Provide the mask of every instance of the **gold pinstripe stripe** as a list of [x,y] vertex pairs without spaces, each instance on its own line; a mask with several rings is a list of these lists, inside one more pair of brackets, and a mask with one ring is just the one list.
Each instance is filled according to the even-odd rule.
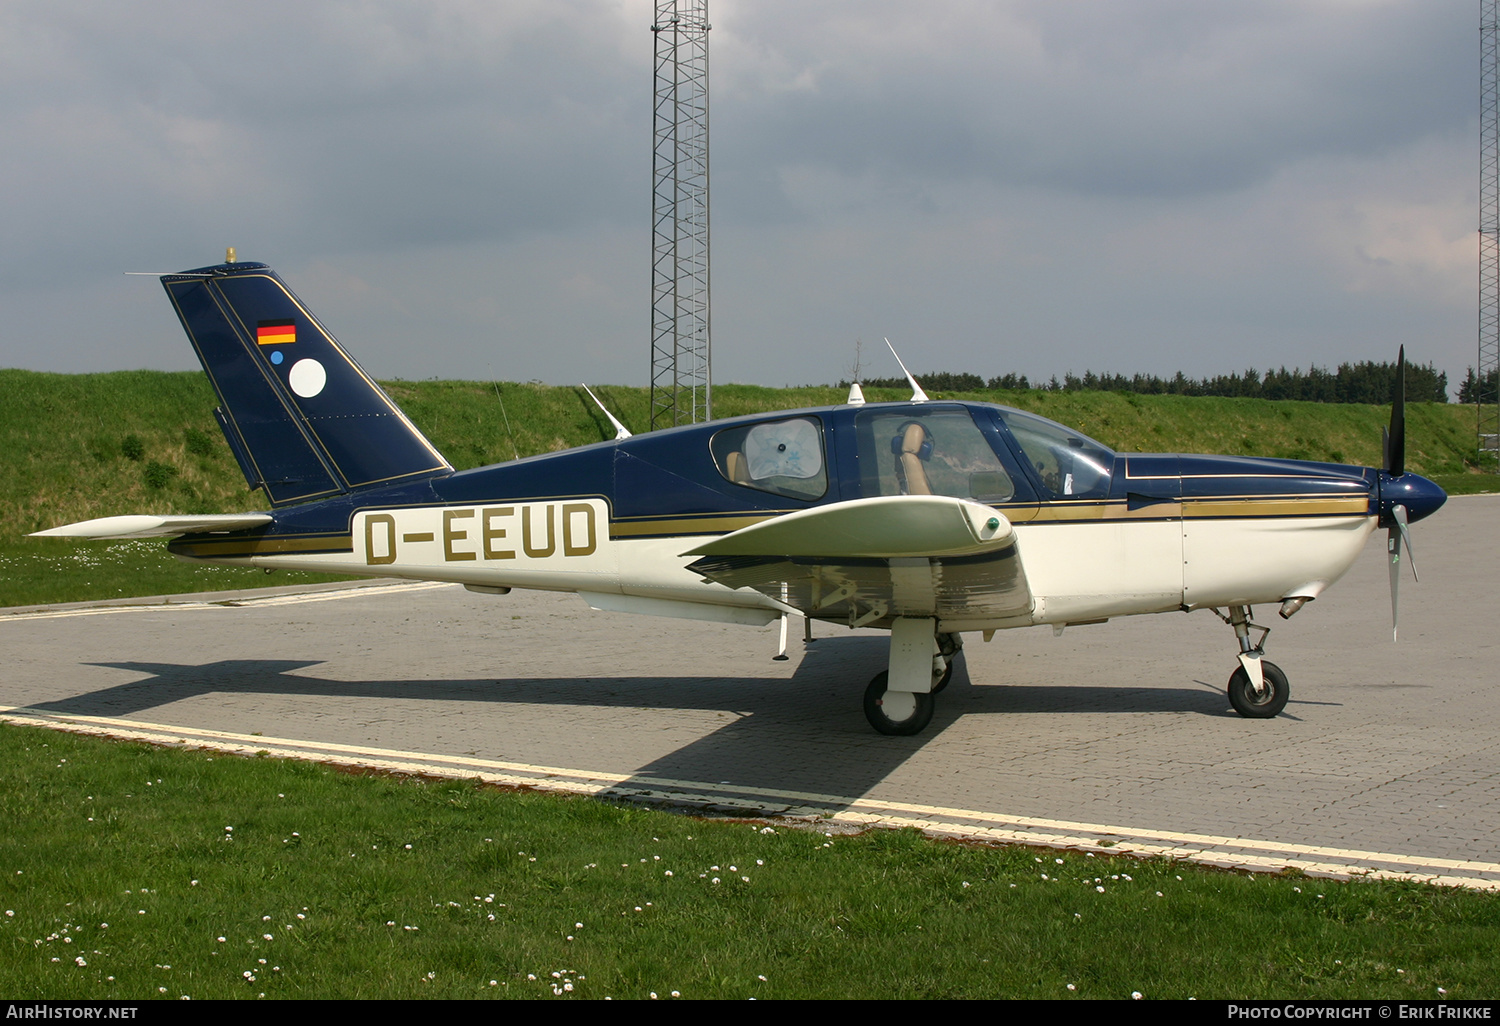
[[721,516],[716,517],[643,519],[626,521],[611,520],[609,537],[614,538],[660,535],[674,536],[692,534],[729,533],[773,518],[776,514]]
[[315,552],[353,552],[353,540],[350,534],[315,536],[273,536],[257,538],[235,538],[190,540],[180,539],[169,544],[169,551],[188,556],[203,558],[221,558],[282,553]]
[[1243,499],[1239,498],[1184,500],[1183,516],[1187,518],[1222,517],[1320,516],[1331,515],[1364,515],[1369,509],[1368,495],[1331,497]]

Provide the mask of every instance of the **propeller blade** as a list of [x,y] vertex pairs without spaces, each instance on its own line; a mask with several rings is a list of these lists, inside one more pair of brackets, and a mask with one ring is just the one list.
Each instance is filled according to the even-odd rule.
[[1398,352],[1398,364],[1394,389],[1390,427],[1385,447],[1385,471],[1394,477],[1404,474],[1405,440],[1405,366],[1403,345]]
[[1389,559],[1389,575],[1391,596],[1393,641],[1398,641],[1398,600],[1400,573],[1401,549],[1403,541],[1413,569],[1414,579],[1417,579],[1416,571],[1408,524],[1407,509],[1402,505],[1397,505],[1392,508],[1393,524],[1388,530],[1387,546]]
[[1387,545],[1389,557],[1389,575],[1392,615],[1393,642],[1398,640],[1398,602],[1400,571],[1400,538],[1399,529],[1393,525],[1388,531]]
[[1405,544],[1407,554],[1413,573],[1414,580],[1419,582],[1419,576],[1416,569],[1408,522],[1408,514],[1405,505],[1398,505],[1393,508],[1392,513],[1402,540]]

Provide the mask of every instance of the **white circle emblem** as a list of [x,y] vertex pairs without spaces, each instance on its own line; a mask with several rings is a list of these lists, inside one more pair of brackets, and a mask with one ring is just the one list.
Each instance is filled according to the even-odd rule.
[[321,363],[313,359],[303,359],[296,362],[289,371],[289,384],[293,391],[302,398],[310,398],[319,395],[326,384],[326,372]]

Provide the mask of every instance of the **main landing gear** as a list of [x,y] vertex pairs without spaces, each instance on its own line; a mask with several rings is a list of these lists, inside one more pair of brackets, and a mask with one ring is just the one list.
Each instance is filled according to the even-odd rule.
[[[1252,623],[1248,606],[1229,606],[1229,616],[1213,611],[1234,628],[1240,647],[1239,666],[1230,677],[1227,688],[1229,701],[1238,714],[1247,718],[1272,718],[1279,714],[1288,702],[1290,691],[1286,675],[1279,667],[1263,658],[1264,643],[1271,629]],[[1261,631],[1259,639],[1252,645],[1249,635],[1251,629]]]
[[903,618],[896,619],[892,627],[889,669],[874,676],[866,690],[863,705],[868,722],[880,733],[893,736],[910,736],[920,733],[930,722],[935,706],[934,696],[946,687],[953,673],[953,661],[962,644],[960,634],[936,632],[936,619]]

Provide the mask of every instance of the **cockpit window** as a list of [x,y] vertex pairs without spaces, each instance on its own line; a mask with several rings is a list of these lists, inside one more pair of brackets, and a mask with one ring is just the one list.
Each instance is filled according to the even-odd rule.
[[945,495],[990,503],[1005,502],[1014,498],[1014,485],[992,447],[967,410],[961,407],[908,407],[899,409],[868,409],[856,415],[856,425],[862,492],[865,496],[903,494]]
[[793,418],[730,428],[715,434],[709,446],[719,472],[731,483],[797,499],[810,500],[820,498],[827,491],[827,474],[824,454],[821,422],[814,418]]
[[1029,414],[1007,409],[998,411],[1039,478],[1048,498],[1102,498],[1108,495],[1114,459],[1113,452],[1099,443],[1055,422]]

